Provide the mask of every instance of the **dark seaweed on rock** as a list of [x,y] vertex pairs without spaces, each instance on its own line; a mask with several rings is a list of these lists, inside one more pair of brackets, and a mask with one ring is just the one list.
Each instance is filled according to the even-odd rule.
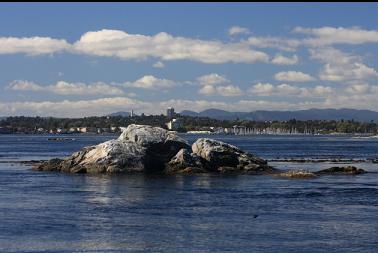
[[359,174],[366,173],[366,171],[362,169],[357,168],[353,166],[338,167],[336,166],[334,167],[333,167],[315,172],[315,174],[319,175],[323,175],[325,174],[329,175],[336,174],[350,174],[355,175]]

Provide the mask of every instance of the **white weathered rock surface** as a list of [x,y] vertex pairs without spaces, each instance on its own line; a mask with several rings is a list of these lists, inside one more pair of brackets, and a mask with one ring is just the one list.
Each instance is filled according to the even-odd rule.
[[124,172],[149,172],[162,171],[169,160],[182,148],[186,148],[190,147],[185,140],[179,137],[176,133],[165,130],[161,128],[141,125],[130,125],[122,130],[124,131],[119,138],[102,143],[95,146],[87,147],[58,163],[56,159],[54,162],[45,162],[35,169],[40,170],[52,170],[79,173],[102,173],[107,172],[111,173]]
[[131,124],[126,128],[122,128],[123,132],[119,137],[118,140],[123,141],[130,141],[138,144],[142,146],[147,146],[158,143],[176,142],[185,143],[188,145],[187,141],[177,135],[177,133],[173,131],[168,131],[162,128],[143,125],[139,125]]
[[144,167],[144,157],[146,154],[146,149],[135,143],[129,141],[111,140],[100,144],[96,146],[92,149],[85,153],[84,157],[77,165],[87,168],[88,172],[99,172],[97,171],[90,171],[91,169],[96,168],[102,168],[100,172],[112,172],[135,171],[143,171]]

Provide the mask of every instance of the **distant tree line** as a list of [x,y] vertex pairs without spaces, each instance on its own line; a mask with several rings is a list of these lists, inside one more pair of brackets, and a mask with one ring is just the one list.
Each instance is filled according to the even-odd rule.
[[[182,124],[180,131],[203,130],[208,130],[211,128],[231,128],[236,125],[252,129],[280,129],[289,131],[294,130],[299,133],[377,133],[377,124],[373,122],[360,122],[352,120],[311,120],[301,121],[293,119],[286,121],[264,121],[234,120],[218,120],[205,117],[177,116],[180,120]],[[81,127],[94,127],[99,128],[124,127],[130,124],[142,124],[166,128],[166,124],[170,119],[163,115],[143,115],[131,117],[116,116],[108,117],[107,116],[99,117],[69,118],[39,117],[27,117],[21,116],[13,117],[9,117],[0,121],[0,127],[9,129],[12,132],[32,132],[39,128],[50,130],[55,130],[59,128],[67,129]]]

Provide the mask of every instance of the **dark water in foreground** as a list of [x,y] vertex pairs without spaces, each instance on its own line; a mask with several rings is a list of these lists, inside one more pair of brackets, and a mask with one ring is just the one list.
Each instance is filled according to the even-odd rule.
[[[293,180],[267,176],[152,176],[135,175],[115,176],[72,175],[55,173],[33,172],[30,167],[16,162],[21,160],[44,159],[68,155],[84,146],[101,142],[116,136],[75,136],[75,141],[61,142],[51,142],[44,136],[0,135],[0,252],[325,252],[376,252],[378,244],[378,173],[372,173],[356,176],[327,176],[311,179]],[[212,136],[226,141],[268,159],[280,157],[335,158],[333,157],[374,159],[378,157],[378,139],[353,139],[348,137],[240,136]],[[313,170],[334,165],[327,163],[274,163],[281,168],[305,168]],[[378,164],[358,162],[357,166],[373,172],[378,172]],[[198,136],[184,136],[190,140]]]

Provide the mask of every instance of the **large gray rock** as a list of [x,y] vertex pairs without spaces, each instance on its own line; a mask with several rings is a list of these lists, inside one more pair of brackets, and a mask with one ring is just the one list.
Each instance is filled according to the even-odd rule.
[[126,128],[122,128],[123,132],[118,139],[108,141],[94,146],[86,147],[79,151],[64,159],[52,159],[42,163],[35,167],[36,170],[49,171],[57,171],[75,173],[119,173],[123,172],[168,173],[206,173],[210,172],[221,173],[248,172],[272,172],[274,169],[268,166],[266,161],[251,154],[245,152],[234,146],[218,141],[210,139],[200,139],[195,142],[191,148],[185,140],[178,136],[176,132],[172,132],[161,128],[142,125],[130,125]]
[[143,125],[136,125],[132,124],[126,128],[118,139],[120,142],[129,141],[134,143],[141,147],[145,148],[144,165],[145,169],[143,170],[150,172],[160,172],[164,170],[166,164],[180,149],[185,148],[191,148],[187,141],[177,135],[177,133],[172,131],[168,131],[162,128],[158,127],[154,127]]
[[84,173],[102,173],[107,172],[112,173],[132,171],[141,172],[145,169],[145,161],[146,149],[132,142],[128,141],[112,140],[87,148],[75,153],[70,157],[63,160],[61,170],[65,172]]
[[102,173],[106,172],[110,173],[129,172],[159,172],[163,171],[167,162],[181,149],[190,147],[186,141],[178,136],[175,132],[170,132],[161,128],[141,125],[130,125],[122,130],[124,131],[119,138],[102,143],[95,146],[87,147],[65,159],[60,161],[55,159],[42,163],[34,169],[39,170],[59,171],[77,173]]
[[206,166],[209,171],[228,172],[232,171],[255,172],[261,172],[271,171],[275,170],[267,165],[267,161],[254,155],[245,152],[235,146],[219,141],[211,139],[205,138],[199,138],[192,146],[192,150],[194,154],[202,158],[207,162]]

